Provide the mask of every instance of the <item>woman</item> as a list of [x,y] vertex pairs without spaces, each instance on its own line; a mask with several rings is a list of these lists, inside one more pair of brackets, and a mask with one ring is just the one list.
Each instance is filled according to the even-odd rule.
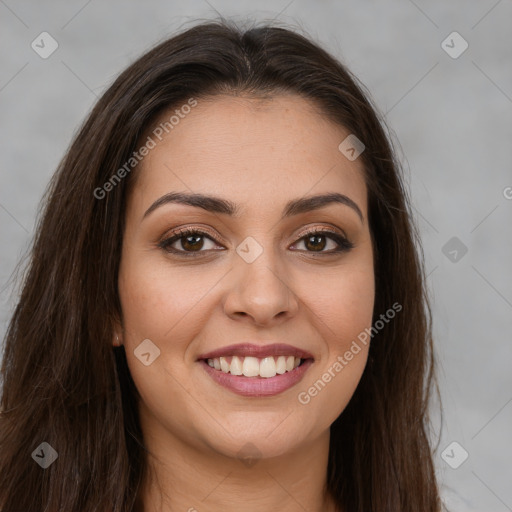
[[222,21],[198,25],[160,44],[126,69],[100,99],[76,137],[52,181],[38,228],[22,292],[5,340],[0,438],[0,510],[153,511],[281,510],[340,511],[439,511],[440,505],[427,432],[429,395],[435,381],[429,310],[417,240],[398,166],[385,132],[363,89],[343,66],[307,38],[286,29],[266,26],[243,31]]

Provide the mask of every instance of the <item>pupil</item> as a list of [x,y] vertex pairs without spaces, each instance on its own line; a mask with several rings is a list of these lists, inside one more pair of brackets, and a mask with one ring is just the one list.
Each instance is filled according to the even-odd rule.
[[321,251],[324,247],[325,249],[325,237],[322,235],[312,235],[307,239],[308,248],[312,247],[314,251],[320,250]]
[[197,250],[202,248],[203,244],[201,235],[191,235],[193,236],[189,236],[185,237],[184,241],[182,241],[182,245],[184,249]]

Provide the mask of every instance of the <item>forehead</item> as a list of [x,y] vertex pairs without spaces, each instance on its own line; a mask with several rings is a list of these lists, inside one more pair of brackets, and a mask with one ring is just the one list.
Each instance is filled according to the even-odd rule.
[[[297,95],[275,95],[266,99],[245,97],[219,96],[198,100],[193,108],[182,109],[177,105],[164,113],[144,136],[152,138],[156,144],[143,159],[137,170],[137,183],[132,195],[141,208],[161,195],[174,190],[211,194],[226,197],[238,203],[281,203],[286,198],[303,196],[312,193],[337,191],[348,195],[358,202],[362,210],[366,210],[366,191],[361,160],[349,161],[338,149],[340,142],[350,134],[347,130],[331,121],[311,102]],[[154,131],[161,126],[167,126],[167,130]],[[172,125],[168,122],[174,114]]]

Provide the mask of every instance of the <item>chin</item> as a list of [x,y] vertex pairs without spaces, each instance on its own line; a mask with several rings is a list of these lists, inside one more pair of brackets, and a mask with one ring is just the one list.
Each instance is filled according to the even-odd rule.
[[240,428],[231,436],[225,431],[222,432],[221,437],[212,438],[210,433],[209,439],[206,440],[207,444],[215,451],[228,457],[241,459],[248,458],[262,458],[266,459],[279,457],[299,449],[306,441],[303,428],[298,431],[285,430],[282,426],[275,423],[269,423],[266,425],[261,424],[258,428],[248,424],[244,426],[240,423]]

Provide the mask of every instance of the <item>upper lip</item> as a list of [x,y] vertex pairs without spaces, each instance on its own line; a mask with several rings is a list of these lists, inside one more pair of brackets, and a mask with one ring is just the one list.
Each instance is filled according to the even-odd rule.
[[227,346],[199,355],[198,360],[235,356],[263,358],[263,357],[284,355],[297,357],[303,359],[313,359],[313,355],[307,351],[298,348],[287,344],[277,343],[279,344],[258,345],[247,343],[242,344],[236,344]]

